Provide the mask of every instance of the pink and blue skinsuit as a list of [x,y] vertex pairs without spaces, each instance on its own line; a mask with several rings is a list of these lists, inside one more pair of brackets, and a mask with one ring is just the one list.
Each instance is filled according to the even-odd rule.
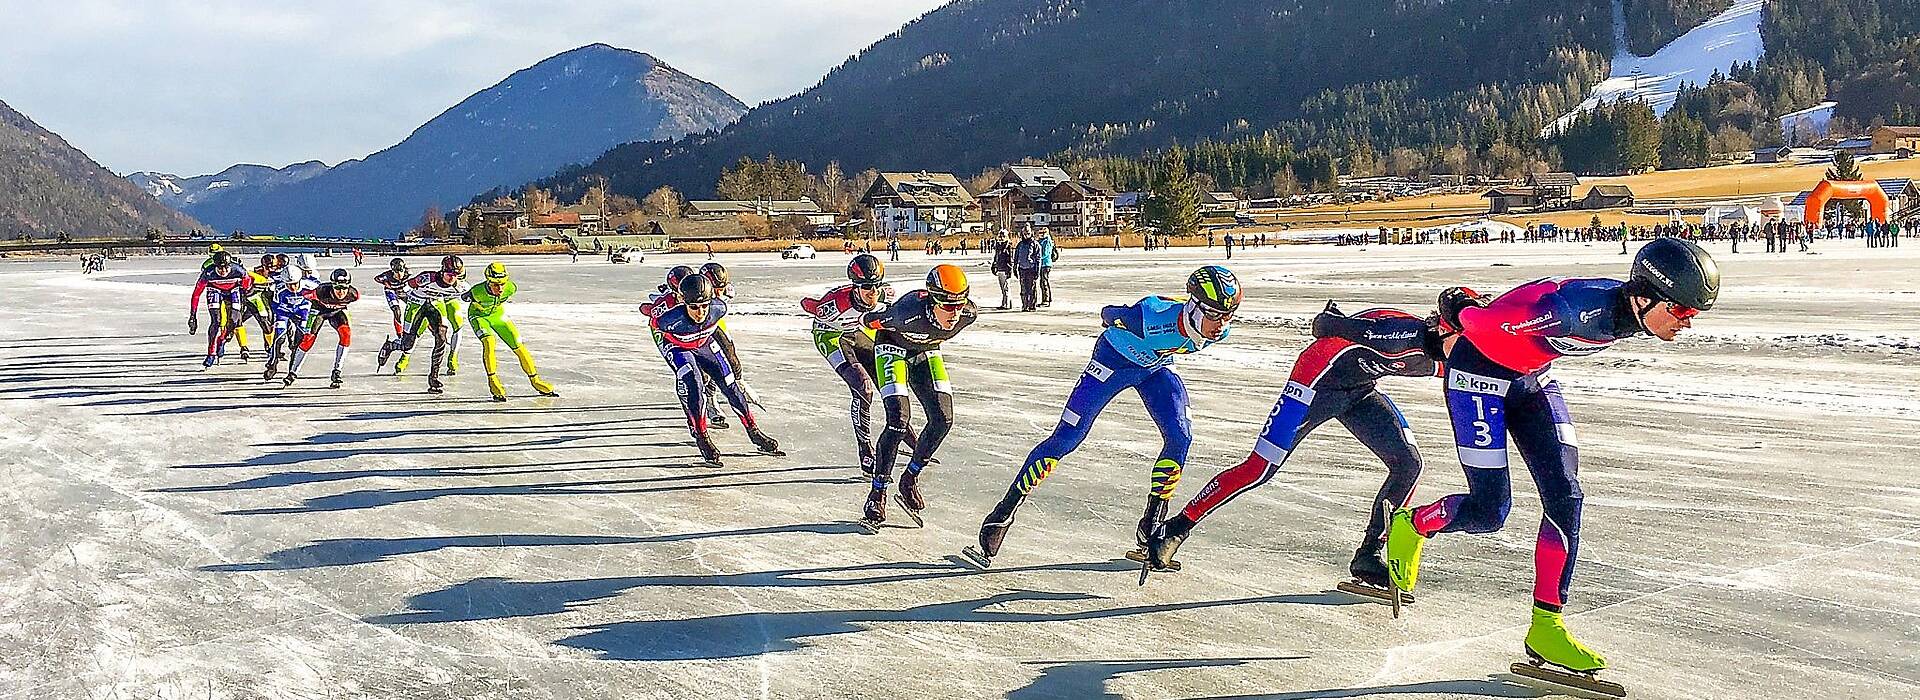
[[1536,545],[1534,598],[1536,606],[1558,612],[1566,601],[1577,553],[1583,496],[1578,480],[1578,445],[1573,424],[1558,383],[1546,376],[1550,363],[1559,357],[1592,355],[1642,330],[1627,301],[1622,282],[1609,279],[1549,278],[1530,282],[1501,295],[1485,308],[1465,308],[1461,314],[1462,336],[1446,358],[1445,394],[1459,457],[1465,469],[1469,490],[1414,509],[1414,527],[1423,535],[1458,531],[1488,533],[1501,529],[1512,503],[1507,446],[1509,435],[1534,478],[1544,508]]

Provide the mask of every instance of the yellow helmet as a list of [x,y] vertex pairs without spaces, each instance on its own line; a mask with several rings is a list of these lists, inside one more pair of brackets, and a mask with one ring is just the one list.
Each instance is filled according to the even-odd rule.
[[223,251],[223,247],[219,243],[214,243],[209,246],[208,251],[209,254],[218,253]]
[[508,273],[503,263],[499,262],[491,262],[485,269],[484,276],[487,281],[492,282],[504,283],[508,281]]

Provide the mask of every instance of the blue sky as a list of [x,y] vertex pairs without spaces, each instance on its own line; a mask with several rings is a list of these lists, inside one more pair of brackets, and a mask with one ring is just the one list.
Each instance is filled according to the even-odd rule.
[[184,1],[0,0],[0,99],[64,138],[116,173],[150,169],[182,175],[208,174],[240,161],[278,166],[313,159],[334,163],[388,147],[460,99],[550,55],[597,41],[649,53],[696,77],[715,83],[750,105],[800,91],[851,54],[946,0],[572,0],[565,2],[493,0]]

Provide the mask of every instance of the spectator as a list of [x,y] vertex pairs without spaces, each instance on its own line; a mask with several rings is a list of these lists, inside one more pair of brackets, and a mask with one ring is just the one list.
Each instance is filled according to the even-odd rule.
[[1048,308],[1051,304],[1051,294],[1050,273],[1052,265],[1058,258],[1058,251],[1054,241],[1049,232],[1042,230],[1037,237],[1040,247],[1040,253],[1038,273],[1038,283],[1040,299],[1039,306]]
[[1014,257],[1015,269],[1020,281],[1022,304],[1022,311],[1034,311],[1037,307],[1037,283],[1039,274],[1040,252],[1040,245],[1031,230],[1024,230],[1020,241],[1015,248]]
[[1231,260],[1233,256],[1233,252],[1235,241],[1234,237],[1230,232],[1224,235],[1224,244],[1226,255],[1226,259]]
[[889,239],[887,248],[889,252],[890,261],[900,261],[899,244],[898,236],[894,236]]
[[999,310],[1010,310],[1009,282],[1014,273],[1014,250],[1003,229],[999,238],[994,241],[991,264],[991,269],[998,281],[1002,298]]

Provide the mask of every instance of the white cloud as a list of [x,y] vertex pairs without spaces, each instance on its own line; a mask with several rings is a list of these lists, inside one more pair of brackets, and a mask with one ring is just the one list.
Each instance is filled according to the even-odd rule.
[[296,1],[184,0],[0,0],[0,98],[116,171],[161,170],[187,175],[211,172],[240,161],[279,166],[312,158],[335,163],[389,146],[460,99],[550,55],[596,41],[647,52],[691,75],[717,84],[750,105],[810,87],[831,66],[945,0],[579,0],[557,3],[524,0]]

